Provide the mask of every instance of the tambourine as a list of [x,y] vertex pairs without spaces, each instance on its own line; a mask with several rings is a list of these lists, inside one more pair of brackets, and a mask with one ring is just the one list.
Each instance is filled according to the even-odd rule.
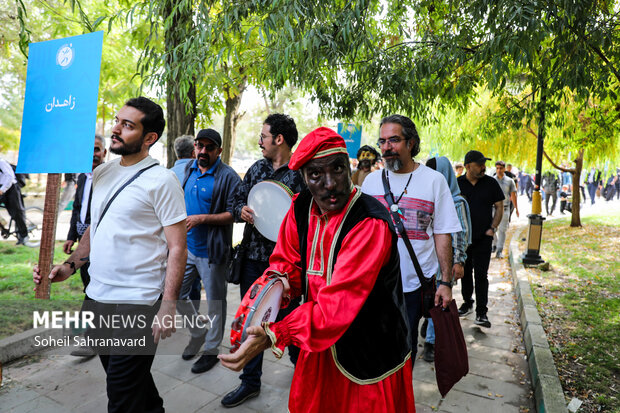
[[266,238],[276,243],[281,224],[292,203],[292,198],[293,194],[287,186],[277,181],[271,180],[265,180],[253,186],[248,195],[247,205],[254,211],[254,224],[257,230]]
[[282,282],[276,274],[271,274],[267,273],[258,278],[247,291],[242,300],[231,326],[231,353],[235,352],[247,337],[246,331],[249,326],[260,326],[264,322],[271,322],[275,321],[280,308],[284,286]]

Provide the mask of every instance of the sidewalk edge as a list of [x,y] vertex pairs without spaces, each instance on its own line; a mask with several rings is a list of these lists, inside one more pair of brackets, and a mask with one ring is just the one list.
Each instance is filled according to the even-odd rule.
[[528,227],[515,228],[509,247],[509,261],[515,293],[517,297],[518,308],[530,373],[532,378],[537,413],[568,413],[565,397],[544,329],[533,296],[529,280],[530,278],[528,270],[522,264],[519,252],[519,242]]
[[60,338],[62,335],[62,330],[41,327],[28,330],[2,339],[0,339],[0,364],[4,364],[17,359],[49,348],[45,346],[35,346],[35,336],[40,335],[52,338]]

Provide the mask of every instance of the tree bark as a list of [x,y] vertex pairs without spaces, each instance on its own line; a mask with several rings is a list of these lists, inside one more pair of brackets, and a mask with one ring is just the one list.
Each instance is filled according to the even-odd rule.
[[[195,82],[191,82],[186,96],[182,96],[179,87],[181,83],[182,71],[177,71],[178,75],[174,78],[168,78],[166,87],[167,133],[166,144],[167,168],[173,166],[177,158],[174,149],[174,140],[178,137],[186,134],[193,135],[196,109],[196,97]],[[170,68],[182,63],[173,60],[173,50],[185,40],[186,33],[190,30],[193,24],[191,7],[182,7],[171,0],[167,0],[164,9],[164,20],[172,15],[172,21],[165,33],[166,65]]]
[[234,92],[230,86],[226,86],[224,90],[226,98],[225,107],[225,114],[223,132],[223,139],[221,159],[226,164],[230,164],[233,155],[236,138],[236,127],[243,115],[238,112],[244,90],[245,90],[247,78],[244,76]]
[[573,174],[572,180],[573,184],[572,213],[571,218],[571,227],[581,227],[580,214],[580,199],[581,195],[580,186],[580,178],[583,167],[584,149],[580,149],[576,158],[574,161],[575,163],[575,168]]
[[192,108],[189,112],[186,110],[185,105],[173,81],[169,81],[167,89],[167,138],[166,143],[167,165],[168,169],[173,166],[177,158],[174,149],[174,140],[178,137],[184,135],[194,135],[194,124],[196,108],[195,87],[196,86],[192,85],[187,97],[191,102]]

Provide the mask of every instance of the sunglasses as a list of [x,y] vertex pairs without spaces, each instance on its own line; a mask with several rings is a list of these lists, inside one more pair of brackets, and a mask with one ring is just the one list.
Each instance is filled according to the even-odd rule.
[[195,146],[200,152],[202,149],[206,149],[209,152],[215,150],[217,147],[217,145],[213,143],[206,145],[200,142],[195,142]]

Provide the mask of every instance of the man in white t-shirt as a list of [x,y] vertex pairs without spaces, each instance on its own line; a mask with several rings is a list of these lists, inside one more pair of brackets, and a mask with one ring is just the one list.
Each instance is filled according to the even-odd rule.
[[[161,136],[165,123],[163,112],[160,106],[145,97],[131,99],[119,110],[112,132],[110,151],[122,156],[97,168],[93,174],[91,210],[91,226],[86,230],[78,247],[64,263],[53,268],[49,276],[52,282],[64,281],[90,258],[90,282],[87,288],[83,309],[94,312],[95,328],[88,330],[86,336],[94,343],[106,373],[108,412],[163,412],[163,401],[159,395],[150,371],[158,341],[170,336],[174,331],[175,301],[178,297],[187,257],[186,240],[186,216],[183,192],[176,176],[148,155],[149,149]],[[135,322],[132,328],[106,328],[97,322],[109,322],[120,315]],[[132,346],[115,346],[119,338],[145,340]],[[33,276],[35,283],[41,281],[39,271],[36,267]],[[118,193],[120,187],[135,178]]]
[[514,180],[509,177],[506,173],[506,165],[504,161],[498,160],[495,165],[496,167],[496,174],[495,179],[499,184],[504,194],[503,208],[503,214],[494,239],[494,243],[496,254],[496,258],[503,259],[503,250],[506,238],[506,234],[509,224],[511,201],[515,208],[517,217],[519,217],[519,211],[517,203],[516,188]]
[[[378,143],[386,168],[386,176],[389,188],[410,241],[425,278],[432,278],[435,274],[440,283],[435,296],[435,305],[442,304],[445,308],[452,300],[452,256],[451,233],[461,231],[461,226],[457,216],[451,193],[444,177],[439,173],[417,162],[413,159],[419,152],[420,141],[415,125],[411,119],[401,115],[392,115],[382,119]],[[412,353],[416,355],[417,345],[417,328],[421,315],[421,286],[410,255],[404,242],[399,233],[398,248],[400,256],[401,275],[410,325],[410,332],[412,340]],[[375,197],[387,207],[381,169],[370,174],[363,182],[362,191]]]

